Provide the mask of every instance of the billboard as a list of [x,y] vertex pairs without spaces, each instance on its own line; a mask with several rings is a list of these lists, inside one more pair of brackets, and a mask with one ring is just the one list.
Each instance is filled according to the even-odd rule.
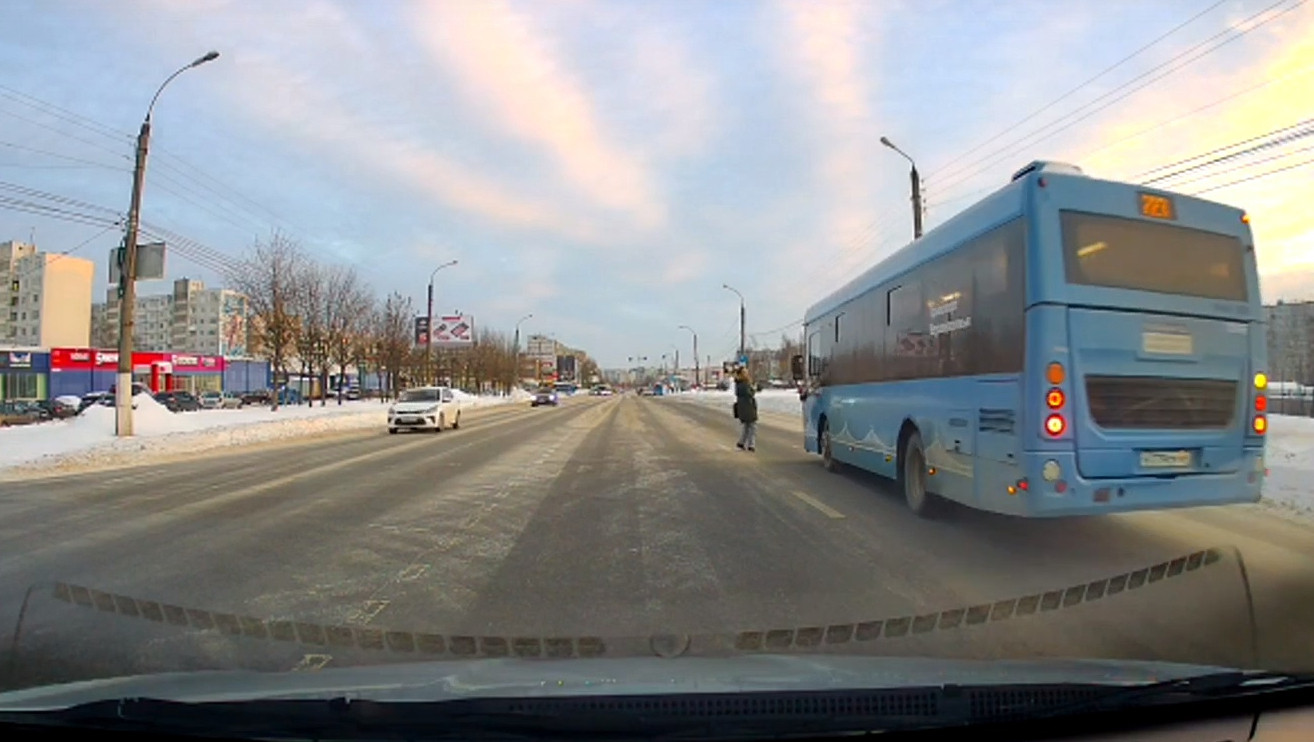
[[572,355],[566,355],[557,357],[557,366],[556,366],[558,377],[563,380],[575,380],[577,377],[577,369],[576,356]]
[[472,315],[447,315],[434,318],[435,322],[433,329],[432,340],[434,345],[441,348],[471,347],[474,342],[474,321]]
[[528,339],[525,355],[531,358],[552,360],[555,366],[555,356],[556,344],[554,339],[540,335],[531,335]]
[[[166,244],[161,242],[139,244],[137,250],[136,280],[140,281],[151,280],[163,280],[165,275],[165,262]],[[109,268],[109,285],[116,285],[120,283],[122,261],[124,257],[124,247],[111,248],[108,264]]]
[[427,316],[417,316],[414,322],[414,341],[416,345],[427,345],[429,341],[429,322]]
[[224,292],[221,297],[220,342],[220,354],[227,357],[240,357],[247,355],[247,310],[245,297],[239,294]]

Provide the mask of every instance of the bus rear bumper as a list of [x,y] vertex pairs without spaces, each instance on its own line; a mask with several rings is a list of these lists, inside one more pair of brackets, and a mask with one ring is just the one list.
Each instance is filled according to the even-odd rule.
[[1055,517],[1110,514],[1120,512],[1158,510],[1259,502],[1264,476],[1262,449],[1245,451],[1246,465],[1231,473],[1215,474],[1192,474],[1173,477],[1138,477],[1111,479],[1084,479],[1077,472],[1075,458],[1072,454],[1043,456],[1044,460],[1057,460],[1063,474],[1056,482],[1045,481],[1042,475],[1043,462],[1037,460],[1034,474],[1028,478],[1027,492],[1018,492],[1022,513],[1029,517]]

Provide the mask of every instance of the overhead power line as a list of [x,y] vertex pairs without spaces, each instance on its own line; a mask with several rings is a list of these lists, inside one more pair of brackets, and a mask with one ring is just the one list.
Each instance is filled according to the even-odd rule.
[[1198,195],[1234,186],[1243,183],[1261,179],[1284,172],[1307,166],[1314,164],[1314,157],[1304,161],[1254,175],[1211,186],[1194,192],[1190,195]]
[[1045,141],[1082,122],[1089,121],[1092,115],[1104,110],[1155,82],[1176,72],[1214,52],[1224,46],[1249,34],[1304,4],[1308,0],[1297,0],[1291,5],[1263,18],[1290,0],[1280,0],[1240,22],[1243,29],[1239,30],[1232,26],[1174,56],[1165,63],[1133,78],[1050,123],[1027,133],[985,156],[961,168],[955,176],[940,187],[949,188],[982,173],[1021,147],[1030,147]]
[[[1188,172],[1253,152],[1294,141],[1314,134],[1314,117],[1303,121],[1217,148],[1171,163],[1154,168],[1134,177],[1132,179],[1145,185],[1169,179]],[[1256,143],[1260,144],[1197,163],[1195,161],[1210,157]],[[1166,170],[1170,172],[1146,179],[1150,175],[1161,173]]]
[[[271,221],[277,226],[283,227],[285,220],[267,206],[253,199],[157,144],[153,148],[153,162],[157,177],[170,177],[176,185],[187,181],[221,201],[214,205],[235,214],[245,214],[256,218],[256,224]],[[80,128],[109,140],[117,145],[112,147],[103,142],[94,141],[71,133],[52,124],[27,117],[0,108],[0,113],[22,120],[66,137],[115,154],[130,163],[133,137],[95,120],[13,88],[0,85],[0,97],[25,106],[57,120]]]
[[1314,150],[1314,144],[1288,152],[1281,153],[1241,164],[1236,166],[1210,172],[1181,181],[1175,182],[1172,186],[1172,190],[1179,190],[1185,185],[1211,179],[1226,174],[1248,170],[1265,163],[1286,159],[1296,155]]
[[928,174],[928,180],[941,173],[956,163],[994,142],[1045,112],[1089,86],[1212,11],[1225,4],[1228,0],[1219,0],[1185,20],[1141,47],[1123,57],[1111,65],[1020,119],[974,147],[958,155],[942,165],[936,170]]

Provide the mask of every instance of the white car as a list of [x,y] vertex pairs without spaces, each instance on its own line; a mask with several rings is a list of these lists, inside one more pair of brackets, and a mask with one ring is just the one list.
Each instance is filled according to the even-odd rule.
[[402,429],[440,431],[447,427],[460,428],[461,404],[450,387],[418,387],[403,391],[398,399],[388,410],[388,433],[395,434]]

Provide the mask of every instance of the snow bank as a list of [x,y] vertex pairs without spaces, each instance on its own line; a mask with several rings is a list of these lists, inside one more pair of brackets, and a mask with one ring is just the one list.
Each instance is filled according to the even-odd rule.
[[[377,400],[349,401],[340,405],[333,399],[326,404],[282,406],[275,412],[264,406],[173,413],[144,393],[135,397],[134,436],[123,440],[115,437],[115,409],[98,405],[87,408],[81,415],[66,420],[0,429],[0,475],[59,473],[76,469],[97,468],[136,463],[152,455],[182,454],[240,445],[369,428],[385,429],[387,405]],[[484,407],[530,400],[528,393],[478,397],[457,391],[464,405]]]
[[1314,519],[1314,419],[1281,415],[1271,415],[1265,457],[1269,471],[1264,486],[1262,504],[1302,516],[1307,519]]
[[[1314,418],[1279,415],[1271,415],[1266,451],[1266,461],[1269,472],[1263,488],[1263,498],[1259,506],[1296,515],[1308,520],[1314,520]],[[798,420],[801,428],[801,403],[796,392],[792,390],[764,390],[757,395],[759,410],[787,414]],[[725,410],[728,416],[733,399],[733,391],[711,391],[676,393],[669,398],[685,402],[692,402]]]
[[[756,395],[759,412],[774,413],[792,416],[801,422],[802,409],[797,390],[792,389],[765,389]],[[734,394],[732,390],[706,390],[682,392],[669,395],[672,399],[692,402],[729,411],[734,401]]]

